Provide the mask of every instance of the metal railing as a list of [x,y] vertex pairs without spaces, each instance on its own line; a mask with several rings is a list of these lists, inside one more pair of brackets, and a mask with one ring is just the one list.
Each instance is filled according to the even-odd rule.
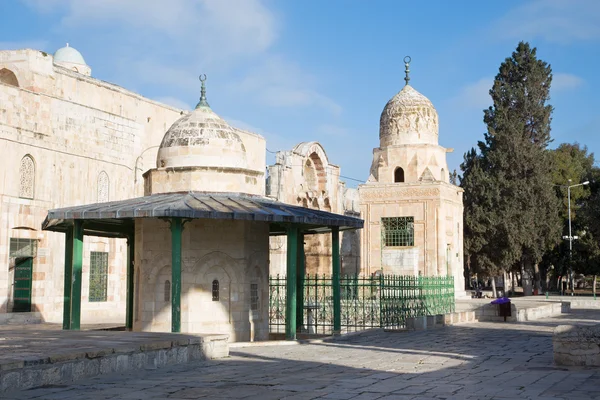
[[[452,276],[436,277],[383,275],[378,277],[356,276],[345,276],[341,278],[341,324],[342,332],[347,332],[375,328],[401,329],[406,327],[406,319],[411,317],[449,313],[454,311],[454,284]],[[333,294],[331,277],[324,275],[307,275],[304,279],[303,303],[304,315],[301,331],[308,334],[330,334],[333,330]],[[270,296],[269,325],[271,333],[284,333],[285,327],[286,278],[278,275],[270,278]]]

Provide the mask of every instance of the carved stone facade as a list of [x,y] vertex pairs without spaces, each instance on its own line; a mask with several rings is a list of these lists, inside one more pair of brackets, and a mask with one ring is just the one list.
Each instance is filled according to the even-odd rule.
[[[182,111],[156,102],[120,87],[91,77],[91,70],[76,50],[70,48],[59,53],[60,61],[46,53],[34,50],[0,51],[0,155],[4,164],[0,171],[0,313],[13,311],[15,287],[14,265],[25,258],[11,250],[10,243],[17,239],[34,241],[38,253],[32,254],[30,304],[31,311],[40,312],[44,321],[61,322],[63,309],[64,235],[40,230],[48,209],[136,197],[143,194],[142,173],[155,165],[157,149],[166,130],[181,115]],[[126,245],[124,240],[86,237],[84,243],[82,302],[82,322],[123,322],[125,317]],[[106,301],[89,301],[91,252],[108,252],[108,271]]]
[[440,276],[453,275],[456,295],[461,296],[464,292],[463,261],[463,218],[462,189],[450,183],[445,153],[453,150],[438,145],[438,116],[434,107],[428,99],[407,84],[403,89],[388,102],[380,117],[380,147],[373,149],[373,160],[368,181],[359,187],[360,209],[365,225],[361,237],[361,271],[370,275],[378,271],[391,274]]
[[[356,189],[346,188],[344,183],[339,180],[340,168],[330,163],[323,147],[317,142],[303,142],[294,147],[291,151],[279,151],[276,155],[276,164],[269,166],[268,173],[267,196],[285,203],[352,216],[358,216],[358,202]],[[310,274],[331,274],[331,237],[327,235],[305,235],[306,272]],[[342,274],[352,274],[359,273],[359,231],[341,232],[341,262]],[[286,239],[275,237],[270,239],[270,274],[286,275]]]

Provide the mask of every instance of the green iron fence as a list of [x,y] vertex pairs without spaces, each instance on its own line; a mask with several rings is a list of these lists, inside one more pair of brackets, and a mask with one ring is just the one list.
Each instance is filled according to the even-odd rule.
[[[341,278],[341,319],[342,331],[346,332],[378,327],[392,329],[400,329],[406,327],[406,319],[411,317],[449,313],[454,311],[454,286],[453,277],[424,277],[384,275],[379,277],[345,276]],[[307,275],[304,279],[303,303],[304,317],[301,330],[309,334],[330,334],[333,330],[333,294],[331,276]],[[270,300],[269,321],[270,331],[274,333],[285,333],[286,278],[279,276],[270,277]]]

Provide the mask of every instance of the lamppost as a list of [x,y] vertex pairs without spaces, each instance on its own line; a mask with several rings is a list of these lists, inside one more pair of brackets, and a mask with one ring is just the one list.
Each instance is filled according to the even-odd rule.
[[567,185],[568,193],[568,218],[569,236],[563,236],[563,239],[569,240],[569,278],[571,289],[571,296],[575,295],[574,294],[573,267],[572,269],[572,243],[574,239],[578,239],[578,237],[572,235],[571,222],[571,209],[570,194],[571,188],[590,184],[589,181],[586,181],[581,183],[573,185]]

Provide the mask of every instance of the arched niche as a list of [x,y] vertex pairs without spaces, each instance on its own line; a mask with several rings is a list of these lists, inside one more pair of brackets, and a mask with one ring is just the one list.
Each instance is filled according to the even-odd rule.
[[35,161],[31,155],[27,154],[21,159],[19,171],[20,179],[19,193],[19,197],[23,198],[32,199],[34,198],[35,180]]
[[19,83],[17,78],[13,71],[10,70],[6,68],[2,68],[1,70],[0,68],[0,82],[11,86],[19,87]]
[[401,183],[405,182],[405,178],[404,171],[401,167],[397,167],[394,172],[394,182],[397,183]]

